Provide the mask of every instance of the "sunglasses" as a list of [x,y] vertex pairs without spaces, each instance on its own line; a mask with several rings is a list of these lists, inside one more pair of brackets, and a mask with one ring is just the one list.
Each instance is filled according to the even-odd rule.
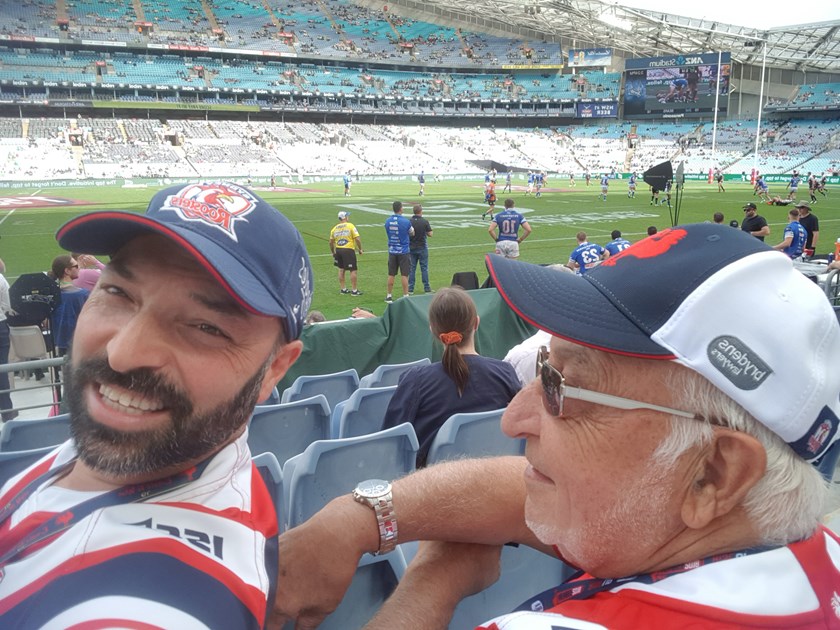
[[539,348],[536,364],[536,375],[541,378],[543,404],[547,412],[556,417],[562,417],[565,398],[575,399],[624,410],[646,409],[691,419],[702,419],[697,414],[617,396],[602,393],[566,385],[563,374],[549,363],[549,350],[545,345]]

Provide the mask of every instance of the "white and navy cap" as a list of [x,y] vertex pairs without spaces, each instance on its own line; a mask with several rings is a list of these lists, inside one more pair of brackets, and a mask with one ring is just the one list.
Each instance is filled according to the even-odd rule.
[[603,351],[642,358],[674,361],[695,370],[782,438],[804,459],[815,463],[840,436],[840,371],[830,367],[840,354],[840,326],[831,305],[820,288],[793,267],[792,260],[742,231],[706,223],[669,228],[637,243],[583,275],[559,274],[547,268],[488,254],[486,263],[502,297],[524,320],[560,338]]
[[338,219],[343,220],[347,219],[347,218],[350,214],[350,212],[348,211],[339,211],[338,214]]
[[145,233],[157,233],[166,236],[188,251],[230,294],[248,312],[282,319],[287,340],[298,339],[311,302],[313,283],[311,266],[301,235],[291,222],[273,207],[246,188],[230,182],[213,182],[178,185],[161,190],[151,199],[145,214],[119,211],[100,211],[81,215],[69,221],[58,230],[56,237],[60,245],[67,250],[112,256],[132,239]]

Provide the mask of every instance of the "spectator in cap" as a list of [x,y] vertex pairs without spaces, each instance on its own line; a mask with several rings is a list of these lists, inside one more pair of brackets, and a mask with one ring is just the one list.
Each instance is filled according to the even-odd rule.
[[[526,440],[525,456],[444,462],[395,481],[390,488],[396,542],[423,539],[420,550],[370,628],[414,627],[445,628],[459,600],[491,583],[498,572],[499,544],[514,541],[536,545],[582,570],[571,579],[525,602],[519,612],[487,622],[485,628],[598,627],[604,628],[827,627],[837,626],[836,595],[840,590],[840,542],[821,523],[829,490],[819,467],[832,468],[840,430],[840,372],[826,369],[826,360],[840,355],[840,326],[822,290],[766,245],[730,228],[703,223],[666,229],[634,245],[579,278],[499,256],[487,256],[490,274],[503,299],[527,321],[553,335],[536,362],[536,378],[512,400],[501,421],[505,434]],[[327,570],[343,588],[363,552],[376,552],[383,537],[370,508],[347,495],[336,499],[306,523],[283,534],[280,559],[284,580],[276,603],[279,614],[312,624],[340,599],[329,589],[314,588]]]
[[757,208],[754,203],[750,202],[743,206],[745,217],[741,223],[741,230],[750,234],[759,240],[764,241],[764,238],[770,234],[770,229],[765,218],[757,213]]
[[729,222],[729,226],[733,228],[739,229],[740,227],[739,222],[736,220],[738,219],[733,219]]
[[299,337],[312,295],[311,267],[300,234],[286,218],[249,190],[231,182],[171,186],[154,195],[145,214],[105,210],[76,217],[59,229],[56,239],[63,248],[112,257],[79,317],[65,375],[72,438],[31,467],[2,484],[0,503],[6,507],[1,556],[0,617],[3,627],[195,627],[262,628],[267,621],[267,599],[276,586],[275,547],[279,526],[270,490],[251,461],[246,426],[256,403],[266,398],[301,352]]
[[[359,233],[356,226],[348,221],[350,211],[339,211],[338,216],[339,222],[331,229],[329,243],[335,264],[338,268],[338,280],[341,294],[347,294],[361,297],[362,293],[357,286],[358,266],[356,254],[362,255],[363,251]],[[347,270],[350,271],[351,290],[346,289],[345,276]]]

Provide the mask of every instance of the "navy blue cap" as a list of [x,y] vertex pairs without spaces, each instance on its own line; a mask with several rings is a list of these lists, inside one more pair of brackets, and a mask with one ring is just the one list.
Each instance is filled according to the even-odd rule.
[[704,223],[669,228],[649,237],[612,256],[583,275],[566,274],[544,267],[488,254],[486,264],[502,297],[523,319],[559,338],[609,353],[676,362],[702,375],[781,437],[806,461],[816,461],[840,436],[840,372],[824,367],[840,355],[840,331],[834,311],[822,290],[795,268],[790,258],[744,232],[716,224]]
[[298,339],[311,302],[313,281],[310,263],[301,235],[291,222],[278,211],[251,191],[229,181],[178,185],[161,190],[151,199],[145,214],[117,211],[100,211],[81,215],[69,221],[58,230],[56,238],[64,249],[92,254],[113,255],[135,237],[148,233],[161,234],[171,239],[194,256],[243,308],[253,313],[282,319],[287,340]]

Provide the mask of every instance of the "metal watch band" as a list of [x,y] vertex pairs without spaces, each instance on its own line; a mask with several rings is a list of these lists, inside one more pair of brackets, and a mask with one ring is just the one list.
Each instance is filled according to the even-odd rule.
[[398,528],[393,506],[392,495],[390,491],[387,494],[371,501],[377,520],[380,536],[380,546],[378,551],[373,555],[380,555],[393,551],[397,544],[398,536]]

